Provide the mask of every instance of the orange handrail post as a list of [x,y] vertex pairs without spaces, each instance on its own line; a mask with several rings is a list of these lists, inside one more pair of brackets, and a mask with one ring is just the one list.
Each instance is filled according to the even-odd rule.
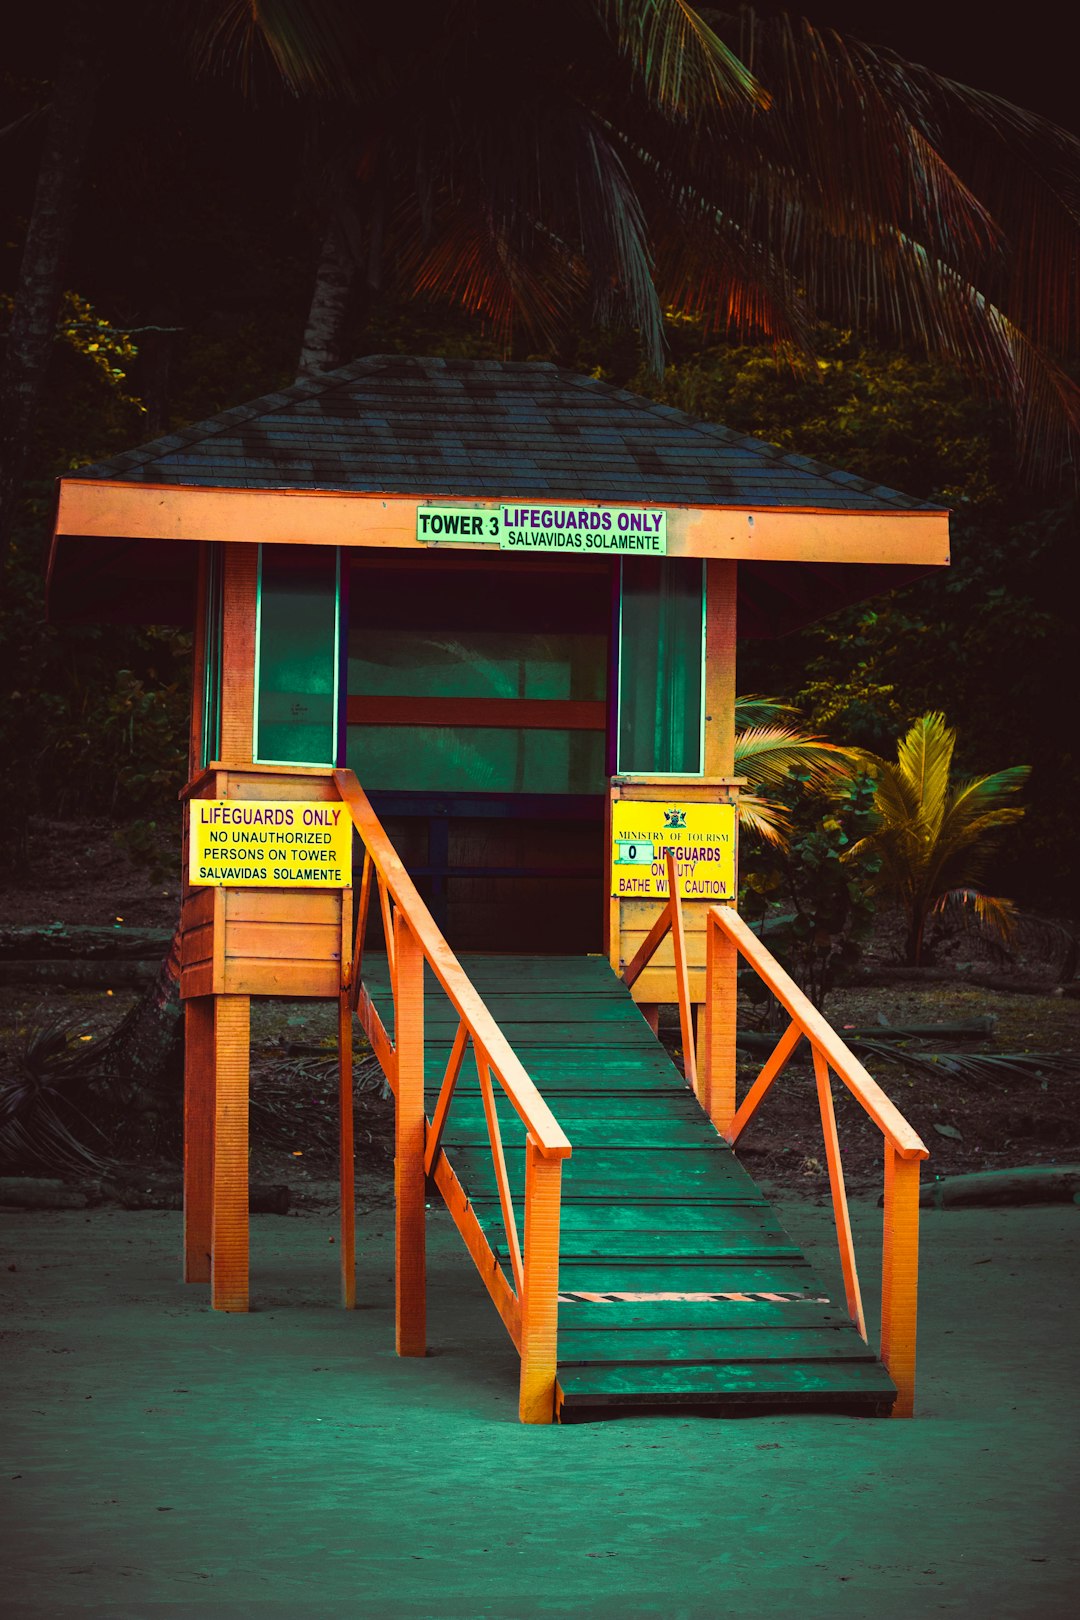
[[521,1301],[519,1420],[528,1423],[550,1423],[554,1415],[557,1359],[558,1299],[561,1180],[562,1161],[558,1158],[545,1158],[530,1134],[526,1142],[525,1239]]
[[703,1061],[701,1067],[701,1101],[717,1130],[725,1136],[730,1129],[736,1113],[736,969],[737,953],[733,943],[711,924],[706,930],[706,983],[705,988]]
[[393,920],[393,974],[397,1084],[395,1107],[395,1161],[396,1349],[401,1356],[423,1356],[426,1352],[426,1256],[424,1155],[426,1123],[424,1105],[424,958],[411,925],[399,908]]
[[915,1380],[919,1235],[919,1158],[902,1158],[888,1141],[885,1145],[885,1184],[883,1238],[881,1357],[900,1392],[892,1415],[899,1417],[913,1416]]
[[355,1249],[355,1151],[354,1144],[352,1007],[349,988],[344,987],[339,997],[338,1008],[340,1238],[341,1303],[344,1309],[354,1309],[356,1302]]

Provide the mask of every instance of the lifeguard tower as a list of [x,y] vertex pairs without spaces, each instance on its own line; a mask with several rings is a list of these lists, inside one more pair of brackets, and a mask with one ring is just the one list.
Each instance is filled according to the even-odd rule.
[[[61,480],[49,580],[54,617],[193,625],[195,668],[185,822],[181,989],[186,1017],[184,1278],[209,1284],[216,1309],[248,1308],[247,1098],[250,997],[326,997],[340,1008],[343,1303],[353,1305],[352,1023],[356,1014],[396,1096],[397,1349],[424,1354],[425,1197],[439,1189],[520,1355],[523,1421],[679,1403],[727,1411],[779,1406],[910,1414],[913,1402],[919,1165],[925,1146],[737,914],[737,784],[733,772],[736,634],[769,637],[948,561],[947,512],[550,365],[374,356],[227,412]],[[845,1299],[829,1301],[732,1149],[801,1041],[812,1051],[840,1250]],[[883,1301],[879,1351],[868,1347],[832,1104],[831,1075],[848,1087],[883,1132],[885,1197]],[[746,1097],[735,1097],[736,970],[740,959],[763,978],[791,1021]],[[658,1004],[680,1007],[685,1074],[655,1039]]]

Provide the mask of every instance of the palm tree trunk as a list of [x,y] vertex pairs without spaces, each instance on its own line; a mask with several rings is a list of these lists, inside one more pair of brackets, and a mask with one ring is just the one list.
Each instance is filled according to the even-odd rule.
[[104,51],[102,20],[85,0],[72,0],[63,33],[64,47],[55,80],[33,206],[17,283],[0,388],[0,543],[10,532],[21,487],[27,451],[44,388],[62,288],[65,260],[75,217],[82,171],[95,111]]
[[337,220],[331,217],[323,240],[312,298],[298,364],[298,380],[324,370],[331,370],[342,364],[346,317],[356,272],[356,262]]

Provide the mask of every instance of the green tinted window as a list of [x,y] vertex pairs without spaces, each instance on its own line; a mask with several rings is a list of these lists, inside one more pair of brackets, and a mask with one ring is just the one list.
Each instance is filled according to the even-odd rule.
[[702,763],[704,594],[704,567],[700,561],[676,559],[635,559],[622,562],[618,768],[621,773],[701,774]]
[[376,695],[602,700],[605,694],[607,637],[602,631],[578,635],[474,628],[385,628],[369,626],[352,629],[349,640],[349,692]]
[[256,676],[256,760],[330,766],[336,761],[338,637],[338,558],[335,548],[277,545],[261,547]]
[[604,733],[550,729],[453,726],[349,725],[347,762],[365,788],[407,791],[550,793],[554,794],[594,794],[604,791]]

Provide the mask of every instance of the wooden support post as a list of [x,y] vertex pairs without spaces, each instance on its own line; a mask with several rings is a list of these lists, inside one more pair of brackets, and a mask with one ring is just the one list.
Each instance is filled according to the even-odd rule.
[[185,1282],[210,1282],[211,1267],[215,1085],[214,998],[206,995],[185,1001],[183,1251],[182,1277]]
[[211,1248],[211,1303],[215,1309],[238,1312],[248,1310],[249,1282],[248,1094],[250,1062],[250,997],[240,995],[225,995],[214,998],[215,1113],[214,1118],[212,1237]]
[[913,1416],[915,1383],[918,1275],[920,1162],[917,1158],[903,1159],[887,1141],[885,1147],[883,1263],[882,1274],[881,1358],[899,1390],[892,1414],[896,1418]]
[[396,1346],[399,1356],[421,1356],[426,1353],[425,1150],[424,1069],[424,960],[421,948],[403,912],[398,908],[394,917],[392,969],[397,1077],[395,1108],[396,1280]]
[[654,1035],[659,1035],[659,1016],[660,1008],[658,1003],[640,1003],[638,1010],[644,1019]]
[[224,546],[221,721],[220,751],[222,760],[229,764],[245,764],[253,758],[255,682],[255,633],[258,586],[258,546],[233,541]]
[[735,945],[710,917],[706,926],[706,980],[705,987],[703,1061],[700,1074],[701,1102],[717,1130],[725,1136],[729,1132],[736,1112],[737,952]]
[[531,1137],[527,1138],[525,1161],[525,1241],[521,1303],[519,1414],[522,1423],[551,1423],[554,1417],[557,1356],[560,1203],[562,1161],[557,1158],[545,1159]]
[[355,1165],[353,1099],[353,1014],[349,991],[346,987],[339,996],[338,1019],[339,1082],[339,1147],[341,1304],[344,1309],[354,1309],[356,1301],[355,1246]]

